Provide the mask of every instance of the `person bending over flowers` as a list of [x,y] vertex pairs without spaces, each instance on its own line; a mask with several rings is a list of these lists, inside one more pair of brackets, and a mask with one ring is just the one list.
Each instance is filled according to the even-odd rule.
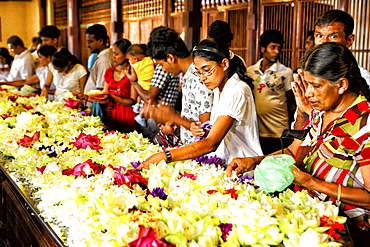
[[[250,86],[251,80],[246,76],[238,71],[239,67],[233,59],[229,60],[229,54],[228,47],[217,44],[215,40],[211,39],[206,39],[201,42],[193,50],[193,59],[196,70],[195,74],[200,77],[203,84],[209,89],[213,89],[214,92],[213,107],[210,120],[212,127],[207,137],[201,140],[176,149],[155,154],[143,162],[137,169],[148,168],[150,163],[157,163],[163,159],[168,162],[193,158],[215,151],[216,155],[228,162],[233,158],[242,156],[246,157],[262,155],[258,135],[257,120],[253,96]],[[181,117],[173,111],[169,115],[163,116],[169,120],[172,118],[173,122],[177,122],[175,118]],[[155,107],[150,107],[150,111],[156,111]]]
[[[293,168],[295,179],[293,183],[308,190],[310,194],[322,200],[332,201],[364,230],[370,230],[370,113],[370,92],[365,81],[361,76],[356,60],[350,51],[343,44],[328,42],[315,47],[306,54],[301,63],[303,74],[302,81],[306,82],[305,95],[307,100],[313,109],[304,127],[309,131],[303,142],[297,139],[287,148],[283,150],[285,154],[289,154],[295,158],[297,167],[301,169]],[[233,159],[226,171],[230,177],[233,172],[240,173],[253,170],[262,160],[265,156],[238,158]],[[279,154],[283,151],[278,151],[272,154]]]
[[50,92],[52,83],[54,83],[55,87],[54,100],[57,101],[63,101],[67,92],[72,91],[83,92],[83,91],[87,77],[87,73],[86,69],[77,58],[69,52],[66,48],[62,48],[52,56],[51,64],[49,62],[49,69],[45,84],[41,92],[41,96],[47,97]]

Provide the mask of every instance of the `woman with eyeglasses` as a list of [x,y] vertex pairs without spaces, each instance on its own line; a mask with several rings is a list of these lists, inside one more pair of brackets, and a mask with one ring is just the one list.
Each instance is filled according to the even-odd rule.
[[[251,79],[243,74],[239,72],[240,66],[234,60],[229,58],[229,52],[228,47],[217,43],[214,39],[206,39],[193,49],[193,60],[196,70],[195,75],[199,76],[201,81],[208,89],[212,89],[214,93],[213,107],[212,109],[210,123],[212,127],[207,137],[195,142],[177,149],[168,150],[153,155],[143,162],[137,169],[148,168],[150,163],[157,163],[163,160],[167,162],[182,160],[198,157],[212,152],[224,160],[227,164],[235,157],[251,157],[262,153],[259,141],[257,119],[252,91]],[[198,136],[204,134],[203,130],[196,126],[200,123],[192,123],[192,133]]]

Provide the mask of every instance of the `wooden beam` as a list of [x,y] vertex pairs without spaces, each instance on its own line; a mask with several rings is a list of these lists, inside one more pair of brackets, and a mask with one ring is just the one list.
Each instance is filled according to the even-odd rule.
[[111,32],[111,42],[112,44],[123,37],[123,30],[122,11],[122,1],[120,0],[111,0],[111,28],[110,26]]
[[184,40],[188,48],[190,49],[194,46],[198,44],[200,40],[200,31],[202,24],[201,2],[200,0],[185,0],[184,5],[185,3],[185,10],[183,14],[183,24],[185,35],[185,40]]
[[80,59],[81,57],[81,50],[79,45],[80,43],[80,26],[79,9],[79,5],[80,7],[78,0],[67,0],[67,21],[68,31],[67,29],[68,37],[68,48],[70,52],[78,58]]

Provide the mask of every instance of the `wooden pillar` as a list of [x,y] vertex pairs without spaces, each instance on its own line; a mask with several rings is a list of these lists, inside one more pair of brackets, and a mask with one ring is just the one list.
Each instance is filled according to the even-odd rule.
[[40,24],[40,29],[45,26],[46,26],[46,19],[47,5],[47,1],[45,0],[40,0],[39,4],[39,8]]
[[111,0],[111,36],[111,44],[115,43],[115,42],[123,37],[123,31],[122,4],[122,0]]
[[184,40],[188,48],[189,49],[190,49],[199,43],[200,39],[200,31],[202,24],[201,2],[200,0],[185,0],[185,10],[183,14],[183,24],[185,35],[185,40]]
[[164,26],[170,27],[171,26],[170,19],[170,14],[172,10],[172,1],[170,0],[162,0],[162,9],[163,13],[162,24]]
[[258,14],[260,10],[258,4],[258,0],[250,0],[249,3],[248,13],[247,20],[247,28],[246,32],[247,46],[247,55],[245,59],[246,65],[249,66],[257,62],[259,52],[258,49]]
[[80,59],[81,57],[80,40],[80,27],[79,8],[79,4],[78,0],[67,0],[67,22],[68,30],[67,28],[68,38],[68,48],[70,52],[78,58]]

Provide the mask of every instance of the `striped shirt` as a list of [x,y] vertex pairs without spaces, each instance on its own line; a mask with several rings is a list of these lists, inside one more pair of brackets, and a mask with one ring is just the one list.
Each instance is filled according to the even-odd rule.
[[[322,130],[324,111],[318,111],[314,110],[305,125],[305,128],[311,128],[309,133],[304,141],[301,145],[301,152],[305,152],[305,156],[303,160],[304,169],[314,177],[327,182],[340,184],[344,186],[356,188],[364,188],[364,181],[362,176],[360,167],[370,165],[370,120],[369,116],[370,110],[370,104],[364,96],[360,95],[350,107],[345,111],[341,117],[332,121]],[[354,218],[358,226],[364,229],[366,228],[370,229],[370,210],[363,209],[343,202],[336,203],[336,198],[331,198],[325,194],[317,191],[310,190],[310,194],[326,201],[330,200],[337,204],[349,218]]]

